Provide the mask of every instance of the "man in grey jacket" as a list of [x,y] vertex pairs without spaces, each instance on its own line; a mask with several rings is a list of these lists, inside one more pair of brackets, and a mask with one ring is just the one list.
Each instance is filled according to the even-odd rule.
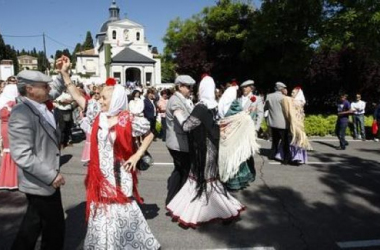
[[[166,111],[166,145],[173,159],[174,169],[168,180],[168,192],[166,200],[166,204],[168,204],[186,182],[191,166],[191,161],[187,134],[183,131],[179,121],[181,121],[189,116],[193,108],[192,102],[189,98],[191,93],[191,87],[195,84],[195,80],[191,77],[187,75],[180,75],[175,79],[176,88],[176,92],[172,95],[167,104]],[[176,117],[175,111],[177,115],[181,114],[181,117]]]
[[19,185],[19,190],[25,193],[28,201],[28,208],[16,238],[11,249],[34,249],[38,236],[42,233],[41,249],[63,249],[65,225],[64,216],[61,199],[60,186],[65,185],[65,180],[59,169],[60,163],[60,133],[53,115],[45,103],[51,98],[56,98],[64,90],[64,85],[60,78],[53,82],[51,78],[37,71],[24,70],[18,74],[18,89],[21,96],[18,103],[12,110],[9,122],[9,131],[10,149],[11,155],[18,167]]
[[268,110],[268,124],[271,129],[272,135],[272,145],[271,149],[272,153],[271,158],[274,158],[278,151],[279,142],[284,154],[283,164],[289,164],[291,156],[290,153],[289,127],[289,125],[285,118],[282,107],[282,103],[283,97],[287,95],[287,89],[286,85],[280,82],[277,82],[275,88],[275,92],[268,95],[265,103],[264,110]]

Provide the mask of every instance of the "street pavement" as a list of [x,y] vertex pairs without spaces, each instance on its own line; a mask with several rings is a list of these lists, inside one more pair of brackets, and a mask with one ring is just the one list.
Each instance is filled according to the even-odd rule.
[[[247,189],[231,193],[247,207],[239,220],[231,223],[216,222],[204,225],[196,229],[184,229],[174,222],[166,215],[165,204],[167,180],[173,168],[171,158],[163,142],[159,141],[153,143],[149,151],[153,155],[156,165],[140,175],[139,190],[145,201],[141,208],[154,234],[164,249],[268,249],[272,250],[293,249],[380,249],[380,144],[372,141],[352,141],[345,151],[336,150],[339,141],[332,138],[313,138],[312,145],[315,151],[309,152],[309,163],[301,166],[282,165],[267,158],[270,146],[269,141],[259,141],[262,147],[261,153],[255,156],[256,179]],[[65,250],[82,249],[86,228],[84,219],[85,209],[85,197],[84,180],[87,169],[80,161],[83,142],[62,150],[62,171],[66,179],[66,184],[62,189],[63,204],[66,215],[66,233]],[[26,209],[26,201],[24,195],[16,191],[0,191],[0,250],[9,249]]]

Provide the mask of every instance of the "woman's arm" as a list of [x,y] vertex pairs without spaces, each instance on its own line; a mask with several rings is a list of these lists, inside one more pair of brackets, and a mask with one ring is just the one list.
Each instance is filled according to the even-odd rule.
[[136,153],[131,156],[123,165],[123,166],[126,170],[127,171],[131,172],[136,170],[137,162],[140,160],[151,144],[154,138],[154,137],[153,133],[149,131],[144,137],[142,143],[136,152]]
[[68,72],[70,67],[70,60],[67,56],[63,56],[57,60],[61,60],[62,62],[62,67],[61,74],[63,78],[66,87],[68,91],[73,98],[77,103],[79,107],[81,107],[84,111],[86,104],[86,100],[82,93],[71,81],[70,76]]

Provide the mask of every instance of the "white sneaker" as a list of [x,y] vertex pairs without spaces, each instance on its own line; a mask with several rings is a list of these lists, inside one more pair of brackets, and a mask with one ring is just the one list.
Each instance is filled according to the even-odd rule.
[[375,142],[379,142],[379,139],[377,138],[374,139]]

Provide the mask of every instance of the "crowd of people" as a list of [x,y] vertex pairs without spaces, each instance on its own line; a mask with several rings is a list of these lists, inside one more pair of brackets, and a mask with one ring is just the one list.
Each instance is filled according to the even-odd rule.
[[[159,94],[154,88],[143,89],[139,88],[129,89],[117,83],[115,79],[109,78],[104,84],[86,87],[73,83],[70,77],[70,60],[64,55],[56,61],[59,75],[55,80],[37,71],[25,70],[8,80],[0,96],[2,147],[2,164],[0,170],[0,189],[17,189],[26,194],[28,208],[11,249],[33,249],[41,232],[41,249],[63,249],[65,226],[60,189],[66,182],[59,165],[61,150],[71,144],[70,131],[75,120],[86,135],[81,159],[87,167],[87,175],[85,179],[87,232],[84,241],[84,249],[160,249],[160,244],[150,229],[138,204],[143,202],[138,189],[138,176],[141,160],[154,140],[161,137],[173,159],[174,169],[168,179],[168,188],[165,203],[169,216],[183,227],[195,227],[211,221],[236,219],[246,207],[229,193],[247,188],[256,178],[254,155],[259,152],[260,146],[257,140],[263,120],[267,122],[272,140],[270,159],[281,160],[282,164],[299,165],[307,162],[307,152],[312,149],[305,132],[304,124],[306,100],[301,87],[295,87],[289,97],[287,87],[282,81],[275,84],[275,91],[266,96],[257,95],[254,80],[246,80],[239,85],[235,80],[228,83],[222,91],[217,89],[213,77],[205,73],[198,84],[190,75],[177,75],[174,90],[163,89]],[[365,104],[357,94],[357,101],[351,105],[343,94],[338,107],[337,134],[340,140],[340,149],[346,148],[345,133],[349,115],[353,116],[355,127],[355,138],[365,139],[363,124]],[[380,123],[380,104],[375,111],[375,117]],[[157,131],[157,119],[161,125],[160,132]],[[198,91],[194,93],[193,88],[196,84]],[[76,109],[77,117],[72,119]]]

